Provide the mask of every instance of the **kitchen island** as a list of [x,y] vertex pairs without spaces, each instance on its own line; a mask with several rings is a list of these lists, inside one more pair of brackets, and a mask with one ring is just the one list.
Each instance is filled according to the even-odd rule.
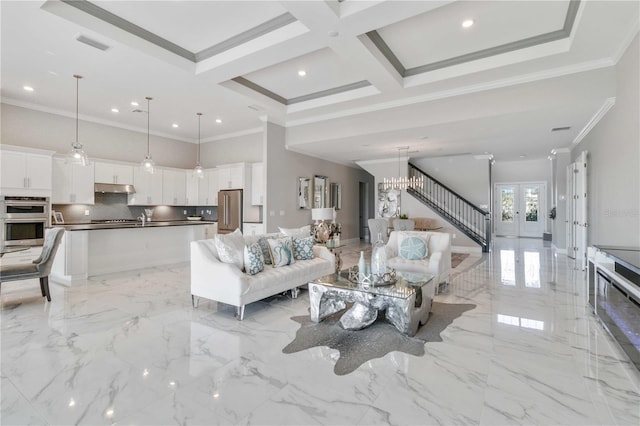
[[94,276],[189,261],[190,247],[191,241],[214,237],[217,223],[205,221],[184,221],[180,220],[139,223],[134,222],[116,223],[83,223],[59,225],[66,230],[55,258],[50,277],[50,281],[69,286],[86,283],[87,279]]

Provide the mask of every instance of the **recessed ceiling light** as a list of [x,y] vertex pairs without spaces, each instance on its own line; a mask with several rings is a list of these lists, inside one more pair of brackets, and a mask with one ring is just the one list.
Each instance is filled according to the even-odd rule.
[[30,86],[25,86],[27,85],[23,86],[23,88],[25,91],[32,92],[34,91],[34,88]]
[[53,71],[52,71],[48,71],[49,74],[55,76],[59,75],[55,72]]
[[468,28],[474,25],[474,20],[472,19],[467,19],[462,22],[462,27],[464,28]]
[[523,154],[519,155],[519,158],[526,158],[527,156]]
[[302,77],[305,76],[306,76],[306,71],[304,70],[299,70],[298,73],[298,75]]
[[112,108],[111,111],[114,113],[118,113],[119,111],[120,110],[116,108]]
[[139,106],[138,102],[134,101],[132,101],[131,104],[133,106]]
[[219,119],[217,119],[214,121],[218,124],[221,124],[222,122],[222,120],[218,118]]
[[176,123],[173,123],[172,126],[173,128],[177,128],[180,126]]

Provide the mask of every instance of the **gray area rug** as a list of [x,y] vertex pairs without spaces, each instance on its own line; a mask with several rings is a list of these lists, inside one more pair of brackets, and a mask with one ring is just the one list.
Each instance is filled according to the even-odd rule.
[[298,316],[290,318],[301,324],[294,340],[283,349],[283,353],[290,354],[318,346],[326,346],[339,351],[339,358],[334,367],[334,374],[339,375],[345,375],[354,371],[361,365],[372,359],[380,358],[393,351],[398,351],[422,357],[425,353],[424,346],[426,342],[441,342],[440,333],[465,312],[473,309],[477,306],[473,304],[450,304],[433,302],[432,311],[426,324],[422,326],[414,337],[408,337],[401,333],[392,325],[385,320],[382,312],[371,326],[359,331],[350,331],[342,329],[338,322],[345,310],[336,313],[328,317],[319,323],[315,323],[310,320],[310,316]]

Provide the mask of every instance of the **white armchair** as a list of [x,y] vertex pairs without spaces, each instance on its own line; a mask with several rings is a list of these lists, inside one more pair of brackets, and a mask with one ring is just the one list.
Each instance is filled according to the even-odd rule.
[[[451,267],[451,243],[450,234],[438,232],[412,231],[392,231],[386,246],[386,252],[389,266],[399,271],[403,271],[419,273],[428,273],[434,275],[436,294],[440,285],[449,283]],[[426,258],[418,260],[407,260],[399,255],[398,242],[398,233],[400,232],[409,235],[414,235],[423,237],[428,236],[428,252]]]

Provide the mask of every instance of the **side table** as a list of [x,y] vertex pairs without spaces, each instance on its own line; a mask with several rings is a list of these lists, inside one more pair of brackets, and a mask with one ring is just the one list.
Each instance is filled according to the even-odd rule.
[[342,250],[341,250],[345,245],[346,244],[341,244],[336,246],[330,247],[326,246],[326,244],[320,244],[323,246],[327,248],[330,252],[334,254],[335,258],[335,264],[336,272],[337,274],[341,270],[342,262],[340,255],[341,255]]

